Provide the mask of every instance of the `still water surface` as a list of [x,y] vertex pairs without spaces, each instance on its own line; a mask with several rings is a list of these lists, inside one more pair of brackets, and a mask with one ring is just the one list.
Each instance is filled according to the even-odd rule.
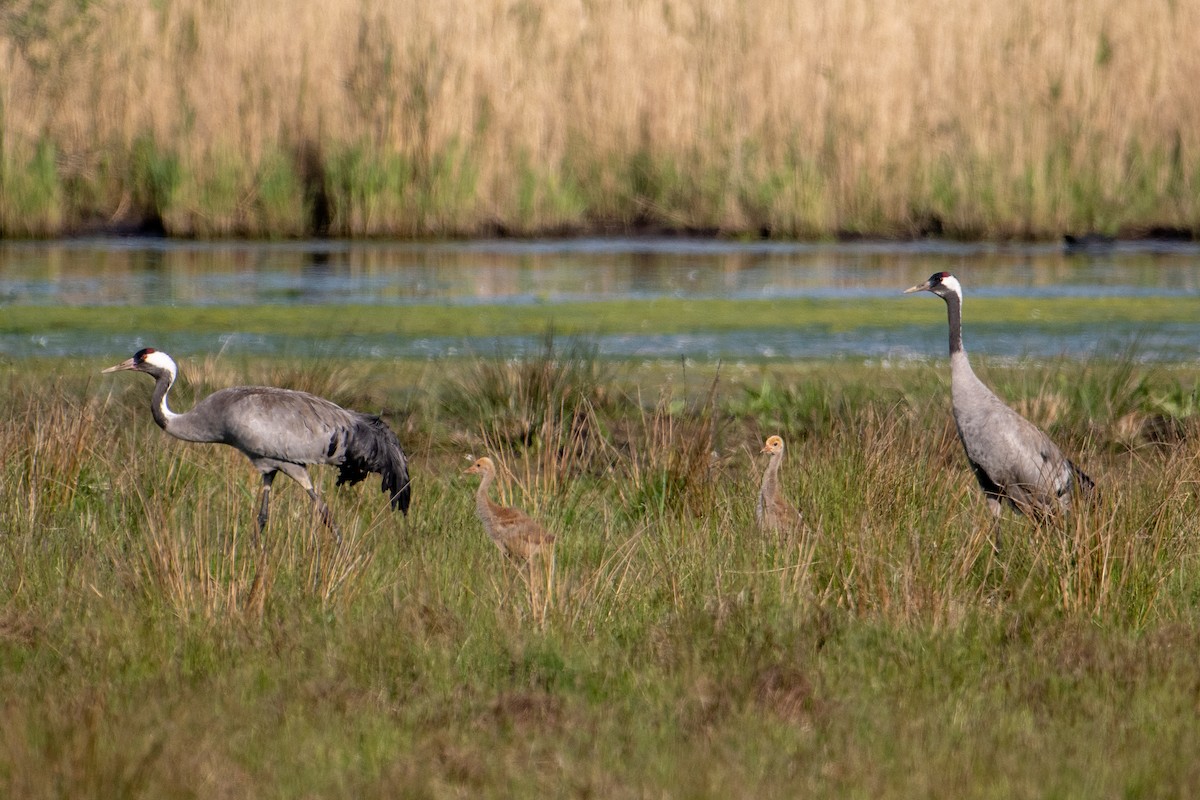
[[[966,285],[968,346],[974,352],[998,356],[1112,355],[1127,352],[1132,341],[1144,359],[1188,360],[1200,352],[1200,324],[1080,324],[1048,331],[1025,323],[970,325],[969,297],[1116,297],[1143,304],[1165,296],[1200,295],[1200,245],[1174,242],[1121,242],[1097,252],[1067,255],[1059,245],[963,244],[931,241],[818,244],[744,243],[672,238],[607,238],[535,241],[499,240],[434,243],[341,242],[203,243],[139,239],[103,239],[0,243],[0,306],[107,306],[119,321],[122,305],[198,306],[368,304],[406,308],[426,304],[459,306],[548,304],[596,300],[639,300],[662,297],[747,299],[822,298],[852,303],[863,297],[900,298],[898,292],[940,270],[954,271]],[[419,338],[331,336],[308,340],[280,333],[267,335],[240,332],[145,339],[148,332],[132,330],[101,337],[51,330],[31,334],[0,334],[0,355],[121,356],[147,343],[188,355],[225,348],[246,354],[334,355],[435,358],[450,354],[517,352],[533,344],[528,337],[468,338],[452,335]],[[790,330],[607,335],[595,339],[602,355],[742,359],[819,357],[922,358],[944,354],[944,313],[931,311],[929,324],[900,329],[867,325],[835,334],[797,322]]]

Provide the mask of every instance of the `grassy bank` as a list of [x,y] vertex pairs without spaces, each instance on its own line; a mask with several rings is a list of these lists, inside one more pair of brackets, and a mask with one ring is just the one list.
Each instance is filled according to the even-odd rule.
[[[583,336],[619,333],[682,333],[698,331],[721,332],[807,328],[832,334],[871,327],[897,330],[919,325],[943,327],[945,311],[920,303],[905,302],[897,297],[857,299],[851,307],[842,299],[789,298],[768,300],[682,299],[549,303],[542,305],[419,305],[405,306],[361,305],[131,306],[122,306],[118,315],[109,307],[9,306],[0,320],[0,332],[25,335],[137,333],[142,338],[165,334],[287,333],[299,337],[343,337],[389,335],[400,337],[537,335],[551,327],[563,334]],[[1200,317],[1200,298],[1193,296],[1155,297],[1153,304],[1137,304],[1120,297],[984,298],[970,301],[972,325],[1036,324],[1051,332],[1084,323],[1189,323]]]
[[466,235],[665,227],[786,236],[945,234],[956,236],[1047,236],[1087,229],[1136,233],[1158,228],[1194,231],[1200,226],[1200,110],[1192,100],[1200,66],[1190,35],[1200,24],[1195,4],[1074,0],[1052,7],[1031,0],[909,3],[665,2],[657,4],[523,1],[476,3],[269,2],[250,4],[181,0],[123,3],[17,0],[0,9],[0,234],[52,234],[89,225],[147,225],[178,235]]
[[[1195,540],[1196,372],[1065,362],[1037,368],[980,368],[982,375],[1047,430],[1099,481],[1104,501],[1058,532],[1005,521],[1006,551],[994,558],[986,542],[987,518],[949,422],[945,364],[894,369],[838,363],[726,371],[602,363],[581,348],[549,358],[428,364],[232,362],[216,357],[185,363],[177,407],[220,386],[258,381],[309,389],[354,407],[385,412],[412,456],[415,501],[407,521],[387,512],[374,484],[335,491],[328,469],[319,478],[347,540],[334,550],[293,485],[278,484],[263,557],[251,545],[256,477],[234,451],[171,441],[151,423],[144,375],[97,376],[103,364],[19,361],[0,370],[0,443],[4,447],[0,587],[0,793],[16,797],[774,796],[1103,797],[1188,794],[1200,779],[1196,765],[1200,573]],[[501,558],[474,519],[467,456],[487,452],[504,465],[506,497],[538,515],[559,537],[552,568],[528,576]],[[762,439],[778,431],[790,442],[784,486],[807,515],[810,536],[763,538],[752,525]]]

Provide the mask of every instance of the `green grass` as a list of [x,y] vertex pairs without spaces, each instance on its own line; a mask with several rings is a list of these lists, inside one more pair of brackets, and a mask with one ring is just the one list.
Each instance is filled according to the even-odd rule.
[[[375,484],[334,490],[332,469],[315,470],[347,541],[337,550],[311,519],[299,488],[278,481],[265,551],[251,547],[257,477],[235,451],[172,441],[151,423],[144,375],[95,375],[101,363],[21,361],[0,366],[0,532],[0,794],[15,797],[777,796],[1088,797],[1187,795],[1197,784],[1200,576],[1195,537],[1196,370],[1063,362],[1025,368],[979,365],[982,376],[1051,433],[1099,481],[1104,501],[1056,531],[1006,518],[1004,553],[991,556],[986,513],[950,423],[944,364],[891,368],[842,362],[726,369],[596,363],[588,350],[550,345],[520,361],[413,363],[194,360],[183,364],[178,409],[220,386],[259,381],[311,390],[364,410],[383,411],[412,456],[414,504],[407,520],[388,512]],[[502,462],[506,498],[531,510],[559,535],[552,566],[526,573],[501,558],[475,519],[467,458],[488,452]],[[783,480],[813,533],[787,541],[761,536],[752,524],[763,437],[778,431],[790,442]],[[537,435],[513,435],[523,419]]]
[[[400,308],[374,305],[258,306],[168,308],[160,306],[123,306],[119,317],[103,307],[19,306],[7,307],[0,321],[0,333],[33,334],[52,330],[64,332],[105,332],[137,330],[149,333],[227,333],[234,330],[247,333],[276,333],[283,329],[296,336],[327,335],[332,329],[346,335],[442,336],[449,330],[463,336],[539,335],[549,326],[567,335],[636,332],[670,333],[811,327],[833,333],[870,326],[884,328],[945,324],[945,309],[925,298],[902,298],[898,289],[896,298],[860,299],[849,309],[842,300],[800,299],[765,300],[685,299],[626,300],[520,306],[486,305],[472,307],[417,305]],[[1157,297],[1154,303],[1131,303],[1121,298],[1058,297],[1045,301],[1020,297],[970,300],[971,325],[1026,323],[1052,329],[1099,321],[1130,324],[1192,322],[1200,315],[1200,297]]]
[[37,143],[32,156],[27,163],[7,163],[0,167],[0,235],[11,236],[47,235],[61,229],[63,222],[63,189],[60,185],[55,163],[57,155],[53,142],[42,140]]

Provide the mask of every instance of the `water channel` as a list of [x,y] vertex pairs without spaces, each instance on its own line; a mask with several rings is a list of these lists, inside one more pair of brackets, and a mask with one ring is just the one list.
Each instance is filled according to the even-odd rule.
[[[17,307],[102,307],[112,311],[114,333],[5,330],[0,316],[0,355],[12,358],[43,356],[118,357],[146,344],[190,355],[226,348],[247,355],[330,355],[433,358],[468,353],[520,352],[538,337],[464,337],[449,329],[444,335],[415,337],[330,335],[305,339],[284,331],[248,333],[234,325],[222,333],[164,333],[147,342],[147,331],[121,329],[122,308],[233,307],[339,305],[394,306],[398,315],[425,305],[471,308],[487,305],[513,307],[612,300],[634,303],[657,298],[765,300],[808,297],[852,306],[866,297],[918,302],[899,293],[940,269],[955,272],[967,288],[968,347],[973,351],[999,357],[1110,356],[1126,353],[1135,341],[1137,357],[1147,360],[1190,360],[1200,353],[1200,320],[1115,324],[1109,319],[1045,328],[1020,320],[971,325],[971,298],[1112,298],[1145,305],[1167,297],[1200,297],[1200,244],[1162,241],[1117,242],[1085,253],[1067,253],[1060,244],[982,244],[935,241],[808,244],[665,238],[600,238],[565,240],[494,240],[427,243],[318,241],[274,243],[208,242],[115,238],[0,243],[0,312]],[[594,338],[601,355],[642,358],[751,359],[830,357],[916,359],[944,355],[944,312],[931,306],[928,324],[898,327],[866,323],[834,333],[799,321],[787,328],[659,333],[651,325]]]

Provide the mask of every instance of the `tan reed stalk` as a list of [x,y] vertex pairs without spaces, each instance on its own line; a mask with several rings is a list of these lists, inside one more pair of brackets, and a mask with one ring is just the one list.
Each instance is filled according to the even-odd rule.
[[1190,32],[1200,28],[1200,7],[1193,3],[1073,0],[1052,6],[1029,0],[787,2],[671,0],[657,4],[526,0],[374,3],[277,0],[248,4],[194,0],[101,4],[16,0],[0,16],[0,165],[0,227],[52,233],[66,225],[158,214],[172,233],[298,235],[324,225],[338,234],[411,234],[575,228],[602,221],[814,235],[942,230],[961,234],[1042,235],[1083,228],[1200,227],[1195,185],[1200,155],[1200,107],[1192,100],[1200,63]]

